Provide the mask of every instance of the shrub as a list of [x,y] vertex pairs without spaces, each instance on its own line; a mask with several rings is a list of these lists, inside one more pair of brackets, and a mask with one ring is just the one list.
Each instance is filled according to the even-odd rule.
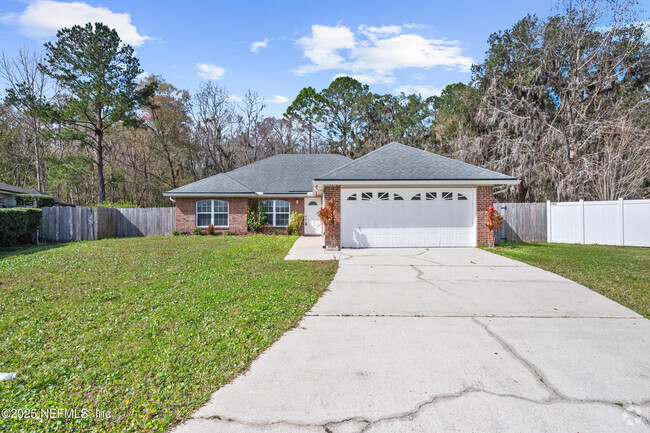
[[196,228],[192,230],[192,234],[195,235],[201,235],[202,233],[200,229],[198,228]]
[[293,211],[291,214],[289,223],[287,229],[287,235],[299,235],[302,224],[303,224],[304,216],[303,214]]
[[35,198],[37,207],[50,207],[55,205],[55,199],[51,196],[39,194],[21,194],[16,196],[16,205],[19,207],[33,207],[33,204]]
[[487,211],[487,217],[488,221],[485,224],[488,229],[492,231],[501,227],[503,223],[503,218],[496,210],[493,206],[490,206]]
[[281,234],[280,233],[278,229],[274,229],[273,231],[272,229],[272,234],[277,236],[277,235]]
[[233,236],[235,233],[233,231],[229,230],[226,230],[222,232],[223,236]]
[[214,225],[212,224],[211,224],[207,227],[206,232],[206,234],[209,235],[214,235],[215,233]]
[[335,241],[333,238],[333,233],[336,226],[340,221],[340,216],[336,210],[336,199],[332,199],[327,201],[324,207],[319,210],[317,214],[319,218],[326,228],[330,228],[326,232],[326,244],[329,246],[334,245]]
[[256,201],[251,201],[248,206],[247,214],[247,218],[246,220],[249,231],[258,232],[267,222],[267,217],[262,206]]
[[177,231],[173,231],[172,234],[174,236],[180,236],[180,233]]
[[0,246],[9,246],[22,244],[26,244],[34,242],[35,235],[41,221],[42,213],[42,209],[26,208],[11,208],[7,209],[0,209]]

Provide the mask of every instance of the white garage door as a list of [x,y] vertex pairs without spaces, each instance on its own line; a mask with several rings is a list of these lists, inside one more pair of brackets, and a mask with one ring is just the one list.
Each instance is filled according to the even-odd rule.
[[475,189],[446,189],[371,189],[357,190],[341,189],[341,208],[342,220],[341,224],[342,246],[355,248],[368,247],[475,247]]

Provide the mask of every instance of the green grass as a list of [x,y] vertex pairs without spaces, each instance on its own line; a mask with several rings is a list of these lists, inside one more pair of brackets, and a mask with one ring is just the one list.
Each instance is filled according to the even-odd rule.
[[588,245],[537,243],[528,244],[524,243],[506,242],[494,248],[484,248],[489,251],[518,260],[555,273],[577,282],[633,310],[647,318],[650,318],[650,248]]
[[286,331],[296,324],[329,284],[336,270],[337,262],[286,262],[282,260],[297,238],[264,236],[238,237],[204,237],[195,236],[118,239],[73,243],[55,247],[31,247],[0,250],[0,372],[18,372],[17,379],[0,383],[0,408],[32,409],[69,408],[110,411],[110,419],[62,419],[47,421],[0,419],[0,431],[138,431],[164,431],[182,420],[207,401],[211,393],[245,370],[255,358]]

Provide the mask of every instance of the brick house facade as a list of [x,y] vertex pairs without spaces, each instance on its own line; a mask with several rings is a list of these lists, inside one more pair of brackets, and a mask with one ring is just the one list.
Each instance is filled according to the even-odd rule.
[[494,201],[493,190],[493,186],[478,186],[476,189],[476,196],[477,218],[476,216],[477,227],[476,240],[477,246],[494,247],[494,233],[485,226],[488,220],[487,213],[488,208],[493,205]]
[[323,194],[323,205],[333,199],[336,201],[336,215],[335,219],[336,223],[333,228],[328,226],[324,228],[325,234],[325,246],[327,247],[340,248],[341,244],[341,189],[340,185],[334,185],[332,186],[325,186]]
[[[217,233],[227,231],[240,235],[248,233],[246,221],[248,205],[263,200],[281,200],[289,202],[291,211],[305,215],[299,232],[321,233],[316,206],[305,206],[305,200],[314,200],[322,205],[333,199],[336,203],[336,224],[325,228],[324,245],[328,247],[453,247],[494,246],[494,235],[486,226],[488,209],[493,203],[493,190],[495,186],[519,184],[517,178],[394,142],[385,145],[355,160],[336,154],[279,154],[224,173],[220,173],[163,193],[176,201],[177,231],[188,234],[197,229],[197,201],[217,199],[229,202],[227,219],[225,206],[214,205],[214,221],[228,223],[228,227],[214,227]],[[260,231],[264,233],[287,233],[287,227],[264,226]],[[202,206],[201,221],[209,221],[206,206]]]
[[[225,231],[230,231],[237,235],[244,235],[248,233],[247,223],[246,222],[248,206],[249,202],[258,202],[262,200],[238,197],[192,198],[194,197],[178,197],[176,200],[176,230],[183,234],[188,234],[197,228],[196,221],[196,202],[203,200],[211,200],[213,199],[227,201],[229,204],[229,223],[228,227],[215,227],[215,233],[221,233]],[[295,211],[304,215],[304,197],[273,197],[268,200],[282,200],[290,202],[290,212]],[[260,232],[270,234],[276,230],[282,234],[286,234],[288,227],[275,227],[266,225]],[[304,235],[304,222],[300,229],[300,235]],[[202,232],[205,233],[205,228],[201,228]]]

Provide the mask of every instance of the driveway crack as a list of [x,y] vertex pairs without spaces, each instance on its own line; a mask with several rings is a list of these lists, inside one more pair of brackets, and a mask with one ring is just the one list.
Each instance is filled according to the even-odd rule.
[[644,404],[644,402],[627,402],[627,405],[622,402],[616,401],[596,399],[583,399],[571,397],[558,390],[549,380],[538,367],[517,352],[515,348],[497,334],[486,324],[474,317],[470,318],[485,330],[487,334],[499,343],[510,355],[516,359],[532,374],[538,379],[550,395],[548,401],[553,402],[560,401],[574,403],[586,403],[601,404],[615,407],[636,418],[641,420],[645,425],[650,427],[650,420],[644,416],[640,414],[636,407]]
[[414,269],[417,273],[416,278],[421,281],[426,283],[448,295],[455,297],[469,303],[473,305],[477,308],[483,311],[487,311],[470,299],[450,292],[442,288],[430,281],[422,277],[423,271],[414,265],[410,265],[412,269]]

